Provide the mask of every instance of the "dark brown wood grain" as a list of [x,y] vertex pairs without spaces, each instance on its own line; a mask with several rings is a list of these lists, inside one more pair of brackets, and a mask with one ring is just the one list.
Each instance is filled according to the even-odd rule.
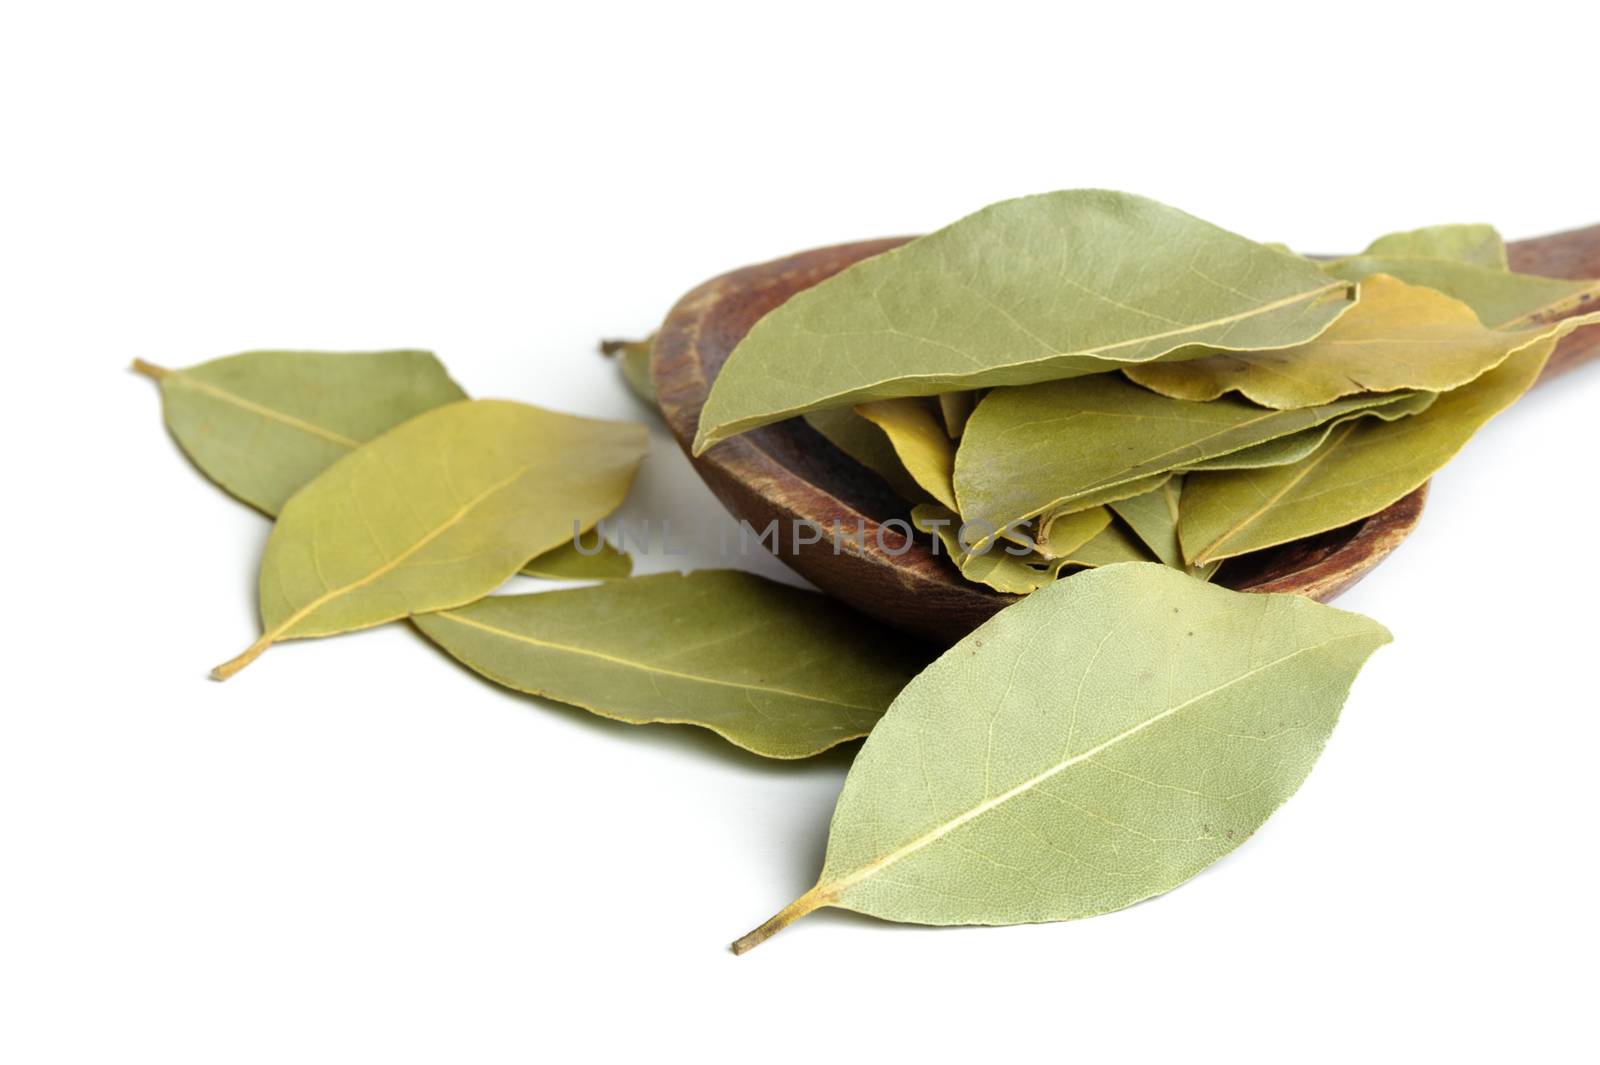
[[[821,589],[889,625],[947,644],[961,637],[1014,599],[965,580],[926,540],[909,536],[907,506],[889,487],[797,418],[728,439],[692,461],[705,482],[732,513],[760,532],[776,521],[777,556]],[[652,368],[661,409],[676,439],[688,454],[710,385],[737,343],[759,318],[795,294],[858,261],[900,245],[910,238],[892,238],[817,249],[721,275],[692,290],[671,310],[654,343]],[[1219,582],[1246,591],[1292,592],[1327,601],[1355,583],[1402,542],[1418,521],[1428,489],[1425,485],[1381,513],[1337,530],[1229,561],[1218,575]],[[1515,270],[1559,277],[1600,277],[1600,225],[1510,245],[1511,264]],[[1546,379],[1600,354],[1600,327],[1587,327],[1566,338],[1552,358]],[[812,529],[839,529],[845,536],[806,543],[791,535],[799,522]]]

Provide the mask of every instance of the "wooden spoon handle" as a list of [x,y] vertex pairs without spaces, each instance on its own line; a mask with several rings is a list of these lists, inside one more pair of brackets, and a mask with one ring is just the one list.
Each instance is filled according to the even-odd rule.
[[[1600,278],[1600,224],[1543,237],[1515,242],[1508,246],[1509,265],[1515,271],[1550,277],[1573,279]],[[1547,380],[1585,362],[1600,358],[1600,324],[1579,329],[1562,341],[1548,363],[1541,380]],[[1593,298],[1571,309],[1570,314],[1596,309],[1598,300]]]

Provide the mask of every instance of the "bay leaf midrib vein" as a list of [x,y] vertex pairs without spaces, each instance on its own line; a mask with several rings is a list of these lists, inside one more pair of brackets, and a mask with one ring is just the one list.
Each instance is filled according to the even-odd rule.
[[317,437],[331,443],[353,450],[361,446],[359,442],[290,414],[263,405],[194,377],[181,371],[168,371],[168,378],[241,409]]
[[668,669],[586,648],[544,640],[492,626],[463,616],[450,610],[434,612],[431,616],[442,618],[504,638],[551,650],[596,658],[633,669],[689,681],[786,696],[845,708],[877,712],[883,707],[862,705],[777,687],[744,683]]
[[415,542],[368,574],[337,588],[329,589],[297,611],[267,635],[275,638],[327,603],[368,585],[395,570],[410,557],[466,518],[476,507],[523,476],[530,468],[524,464],[505,478],[493,484],[463,504],[444,521],[429,531]]

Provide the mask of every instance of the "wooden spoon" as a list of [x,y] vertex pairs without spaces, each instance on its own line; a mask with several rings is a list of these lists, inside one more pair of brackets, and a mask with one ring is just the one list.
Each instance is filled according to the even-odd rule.
[[[797,418],[732,437],[690,461],[730,511],[760,533],[776,520],[775,554],[819,588],[891,626],[947,644],[960,638],[1016,598],[964,580],[945,556],[934,556],[927,541],[908,536],[907,505],[879,479]],[[911,238],[893,238],[822,248],[724,274],[697,287],[678,302],[659,331],[652,353],[652,372],[663,414],[683,450],[688,454],[711,383],[736,344],[759,318],[802,290],[863,259],[898,246]],[[1380,513],[1330,532],[1230,560],[1219,573],[1218,582],[1243,591],[1292,592],[1327,601],[1354,584],[1399,545],[1416,525],[1428,490],[1426,484]],[[1515,271],[1564,278],[1600,278],[1600,229],[1600,225],[1509,245],[1510,264]],[[1600,354],[1600,325],[1576,330],[1558,346],[1541,381]],[[845,535],[807,544],[791,534],[797,529],[833,529]],[[864,544],[851,542],[858,529],[864,530]]]

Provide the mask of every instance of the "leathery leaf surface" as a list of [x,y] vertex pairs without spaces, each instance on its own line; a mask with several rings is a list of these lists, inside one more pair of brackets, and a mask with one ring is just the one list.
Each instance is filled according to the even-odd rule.
[[1129,368],[1125,374],[1136,383],[1173,398],[1205,402],[1232,391],[1262,406],[1280,409],[1311,406],[1356,393],[1415,389],[1440,393],[1461,386],[1504,361],[1512,353],[1568,326],[1564,323],[1542,323],[1510,329],[1491,329],[1481,324],[1472,308],[1439,292],[1378,273],[1362,282],[1358,305],[1316,339],[1295,347],[1267,352],[1226,353],[1188,361]]
[[1068,190],[1000,202],[904,246],[864,260],[796,295],[758,321],[732,353],[716,379],[701,415],[695,453],[729,436],[806,411],[874,400],[1043,381],[1111,370],[1156,359],[1193,357],[1213,351],[1286,347],[1313,338],[1349,307],[1350,289],[1308,261],[1289,256],[1142,197],[1100,190]]
[[1426,411],[1390,423],[1362,417],[1335,428],[1317,450],[1297,463],[1238,471],[1190,473],[1185,482],[1179,529],[1184,555],[1191,564],[1205,564],[1333,529],[1378,512],[1415,489],[1453,458],[1478,429],[1520,397],[1536,380],[1557,341],[1553,336],[1521,351],[1474,382],[1440,396]]
[[182,449],[202,472],[232,495],[274,517],[293,494],[331,464],[378,435],[427,410],[467,398],[434,355],[426,351],[402,350],[356,353],[263,350],[241,353],[173,371],[138,361],[134,367],[159,382],[165,421]]
[[929,924],[1008,924],[1081,918],[1116,910],[1175,887],[1242,843],[1299,787],[1324,747],[1357,671],[1389,634],[1369,619],[1294,596],[1238,593],[1206,584],[1163,565],[1134,563],[1093,570],[1054,583],[1002,611],[942,656],[907,686],[870,736],[849,772],[833,817],[818,885],[733,948],[741,953],[806,912],[832,905],[895,921]]
[[507,687],[579,706],[605,717],[632,723],[675,723],[701,726],[752,752],[772,758],[803,758],[867,733],[928,656],[922,649],[868,622],[826,597],[734,570],[707,570],[684,574],[657,574],[591,587],[526,595],[489,597],[459,608],[416,617],[415,624],[431,639],[471,669]]
[[1118,375],[1106,375],[991,391],[979,402],[962,438],[956,456],[954,486],[960,512],[965,519],[989,521],[995,528],[1053,510],[1075,509],[1075,501],[1106,502],[1105,492],[1123,485],[1146,484],[1149,478],[1307,429],[1358,410],[1403,399],[1404,394],[1345,397],[1327,404],[1284,411],[1268,410],[1231,397],[1203,403],[1172,399],[1135,385]]
[[1600,280],[1567,280],[1515,273],[1470,263],[1436,259],[1362,255],[1324,265],[1328,274],[1358,283],[1377,274],[1386,274],[1410,284],[1429,287],[1470,306],[1484,325],[1497,329],[1508,329],[1549,321],[1575,310],[1591,310],[1600,305]]
[[466,603],[488,594],[532,557],[567,542],[575,525],[590,526],[621,503],[648,444],[643,426],[575,417],[507,401],[469,400],[433,409],[395,428],[334,463],[286,503],[264,550],[259,585],[263,636],[245,652],[213,672],[219,680],[231,675],[278,640],[329,635]]

